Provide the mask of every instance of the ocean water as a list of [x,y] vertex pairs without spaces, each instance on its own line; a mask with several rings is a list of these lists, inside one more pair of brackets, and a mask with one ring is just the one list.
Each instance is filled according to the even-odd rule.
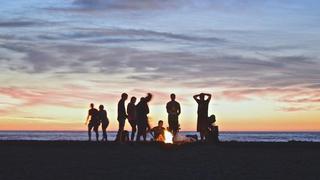
[[[251,142],[280,142],[297,141],[320,142],[320,132],[220,132],[219,139],[222,141],[228,141]],[[0,140],[28,140],[51,141],[85,141],[89,138],[86,131],[0,131]],[[116,132],[108,132],[108,140],[113,141],[116,136]],[[199,138],[199,134],[197,132],[188,131],[180,132],[182,136],[183,135],[188,135],[188,134],[192,135],[197,134]],[[93,132],[92,135],[93,139],[95,139],[95,135]],[[147,139],[150,140],[151,136],[148,135]],[[100,138],[102,135],[100,132]]]

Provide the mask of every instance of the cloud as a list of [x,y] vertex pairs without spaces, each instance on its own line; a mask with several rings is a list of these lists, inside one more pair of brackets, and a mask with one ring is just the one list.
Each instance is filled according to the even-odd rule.
[[[90,82],[104,83],[116,87],[128,87],[133,84],[144,87],[151,84],[155,87],[171,88],[173,81],[175,86],[187,89],[223,89],[224,91],[218,92],[218,96],[228,101],[240,101],[258,98],[271,97],[277,102],[285,104],[290,107],[296,103],[307,104],[313,103],[312,108],[319,103],[317,98],[309,96],[303,97],[293,93],[298,92],[313,95],[319,86],[320,67],[318,56],[301,53],[288,54],[270,53],[261,54],[232,52],[228,49],[231,42],[222,38],[213,36],[200,36],[192,34],[183,34],[142,29],[108,28],[73,28],[63,32],[39,33],[36,39],[22,39],[18,36],[4,35],[0,46],[1,51],[6,53],[1,55],[4,62],[1,67],[5,72],[48,75],[55,76],[62,80],[75,78],[71,74],[77,74],[83,81]],[[157,43],[166,48],[153,48],[149,43],[140,43],[151,47],[149,48],[142,47],[135,44],[130,44],[129,41],[138,41],[146,39]],[[210,48],[204,48],[199,51],[194,50],[195,46],[201,48],[209,43],[220,45],[227,48],[225,52]],[[104,43],[104,38],[119,39],[121,43]],[[178,47],[186,42],[193,45],[186,48],[167,48],[171,46]],[[295,98],[286,97],[283,95],[289,95]],[[93,42],[98,39],[102,42]]]
[[21,19],[9,19],[7,20],[0,20],[0,28],[19,28],[30,27],[30,28],[34,27],[50,25],[56,24],[56,22],[50,22],[50,23],[46,21],[38,19],[25,19],[27,20]]
[[287,107],[282,107],[277,110],[279,110],[285,112],[292,112],[307,111],[320,110],[318,107],[319,106],[291,106]]
[[[232,0],[227,0],[223,1],[217,0],[204,1],[188,0],[164,0],[160,1],[156,0],[75,0],[71,2],[71,6],[62,8],[61,7],[55,8],[49,8],[49,10],[53,10],[73,12],[81,13],[102,12],[139,12],[167,10],[177,10],[185,8],[201,9],[218,11],[227,12],[241,12],[248,11],[254,9],[258,9],[262,10],[264,5],[267,4],[265,1],[255,0],[257,1],[239,0],[236,1]],[[241,11],[238,10],[241,9]]]
[[54,68],[58,68],[64,65],[66,63],[58,57],[48,49],[42,48],[36,45],[32,44],[9,43],[6,44],[0,45],[0,47],[13,51],[17,52],[24,55],[20,60],[22,63],[17,66],[17,63],[10,67],[10,69],[15,70],[20,70],[26,72],[35,73],[39,73],[46,72]]
[[[106,73],[127,75],[127,79],[148,80],[166,79],[175,80],[183,84],[192,86],[211,87],[215,85],[244,85],[254,87],[264,87],[267,85],[271,87],[288,87],[296,85],[316,84],[320,74],[319,65],[314,58],[300,55],[294,56],[273,56],[260,58],[240,55],[231,55],[219,53],[211,53],[209,52],[197,53],[186,51],[157,51],[147,50],[125,47],[108,47],[93,45],[64,43],[59,45],[45,44],[40,45],[12,43],[8,43],[0,47],[14,51],[23,55],[19,62],[22,71],[26,72],[37,73],[53,72],[56,73]],[[19,70],[16,65],[19,63],[15,63],[10,68]]]
[[11,28],[26,27],[35,26],[40,24],[41,23],[30,21],[0,21],[0,28]]
[[53,35],[39,35],[38,38],[46,40],[76,40],[76,39],[80,40],[84,40],[88,42],[99,43],[106,43],[104,44],[110,43],[141,42],[145,43],[146,42],[158,42],[162,43],[170,40],[174,40],[182,42],[203,43],[214,43],[214,44],[227,42],[226,40],[221,38],[215,37],[204,37],[192,35],[180,34],[169,32],[162,32],[150,30],[142,29],[135,29],[113,28],[83,28],[79,29],[74,29],[70,32],[66,33],[60,33]]
[[245,89],[245,88],[234,90],[226,90],[217,93],[218,98],[224,98],[233,101],[252,100],[256,98],[271,99],[279,104],[275,106],[283,106],[277,109],[278,110],[286,112],[304,111],[315,110],[319,109],[320,101],[320,93],[313,89],[307,89],[302,87],[284,88],[278,88],[266,87],[264,88],[249,88]]
[[65,86],[63,90],[43,89],[31,89],[15,87],[0,87],[0,95],[9,97],[15,100],[20,103],[13,105],[15,106],[10,106],[1,110],[0,112],[4,114],[12,111],[16,109],[20,109],[26,107],[41,105],[50,105],[67,107],[71,108],[82,107],[81,103],[83,104],[92,101],[100,101],[104,99],[116,101],[118,97],[118,94],[106,93],[92,91],[88,89],[71,86]]
[[122,11],[144,11],[170,9],[176,8],[183,5],[188,2],[190,1],[188,0],[172,0],[174,1],[166,0],[159,1],[155,0],[74,0],[71,7],[67,8],[49,8],[49,10],[67,11],[76,12],[84,12],[103,11],[107,12]]

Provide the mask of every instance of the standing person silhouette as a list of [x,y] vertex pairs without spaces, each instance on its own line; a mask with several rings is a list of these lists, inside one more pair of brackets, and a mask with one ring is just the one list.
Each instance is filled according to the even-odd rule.
[[120,141],[121,143],[122,137],[122,132],[124,131],[125,121],[128,116],[127,117],[125,106],[125,101],[127,100],[128,96],[126,93],[122,93],[121,96],[121,98],[118,103],[118,114],[117,119],[119,123],[119,127],[117,135],[116,141]]
[[[208,109],[209,103],[211,99],[211,94],[208,94],[203,93],[195,95],[193,97],[198,104],[198,108],[197,113],[198,114],[197,121],[197,131],[200,132],[201,141],[203,141],[208,127]],[[207,98],[205,101],[205,96],[207,96]]]
[[107,141],[107,134],[106,130],[109,124],[109,121],[107,116],[107,112],[108,111],[104,110],[104,106],[102,105],[100,105],[99,108],[99,119],[102,125],[102,129],[103,135],[102,141]]
[[167,103],[166,108],[168,114],[168,118],[169,130],[173,132],[174,136],[176,134],[179,129],[178,115],[179,116],[181,112],[180,104],[176,101],[175,102],[176,96],[175,94],[171,94],[170,97],[171,99],[172,100]]
[[[88,131],[89,141],[91,141],[91,134],[92,128],[96,134],[96,139],[98,142],[99,136],[98,129],[100,124],[98,114],[98,110],[94,108],[94,104],[92,102],[90,105],[90,109],[88,110],[88,114],[86,120],[85,125],[88,125]],[[90,117],[90,121],[89,119]],[[88,122],[89,120],[89,124]]]
[[127,106],[127,108],[128,120],[130,124],[132,129],[131,134],[131,141],[135,140],[134,139],[137,128],[136,129],[137,124],[136,119],[136,107],[135,103],[136,101],[136,97],[132,97],[130,101]]
[[149,111],[148,102],[150,102],[153,94],[149,93],[148,94],[146,97],[142,97],[137,105],[136,114],[137,112],[137,119],[138,131],[136,140],[139,141],[140,141],[140,138],[142,135],[145,142],[146,140],[147,129],[151,129],[150,126],[148,122],[148,117]]

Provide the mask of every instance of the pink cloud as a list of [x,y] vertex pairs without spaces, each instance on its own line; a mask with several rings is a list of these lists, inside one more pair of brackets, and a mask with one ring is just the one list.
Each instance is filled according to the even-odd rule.
[[320,93],[316,90],[304,88],[248,88],[250,89],[227,90],[217,93],[221,98],[233,101],[240,101],[249,100],[253,98],[259,98],[263,99],[266,98],[270,98],[280,103],[284,103],[284,107],[277,109],[286,112],[301,111],[314,110],[319,108],[320,98]]
[[76,87],[68,87],[61,90],[57,90],[49,89],[51,90],[28,89],[8,87],[0,87],[0,94],[8,96],[14,99],[20,100],[21,103],[0,110],[0,113],[3,114],[11,112],[18,108],[25,107],[40,105],[54,105],[66,107],[78,107],[82,106],[82,103],[88,103],[94,101],[115,101],[118,97],[118,95],[107,93],[93,92],[85,88]]

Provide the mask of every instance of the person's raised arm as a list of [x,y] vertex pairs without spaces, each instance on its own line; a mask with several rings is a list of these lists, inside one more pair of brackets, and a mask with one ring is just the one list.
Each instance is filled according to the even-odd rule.
[[207,100],[205,100],[209,102],[211,99],[212,95],[210,94],[204,94],[207,96]]
[[198,95],[194,95],[193,97],[196,102],[199,102],[199,98],[200,94],[196,94]]

